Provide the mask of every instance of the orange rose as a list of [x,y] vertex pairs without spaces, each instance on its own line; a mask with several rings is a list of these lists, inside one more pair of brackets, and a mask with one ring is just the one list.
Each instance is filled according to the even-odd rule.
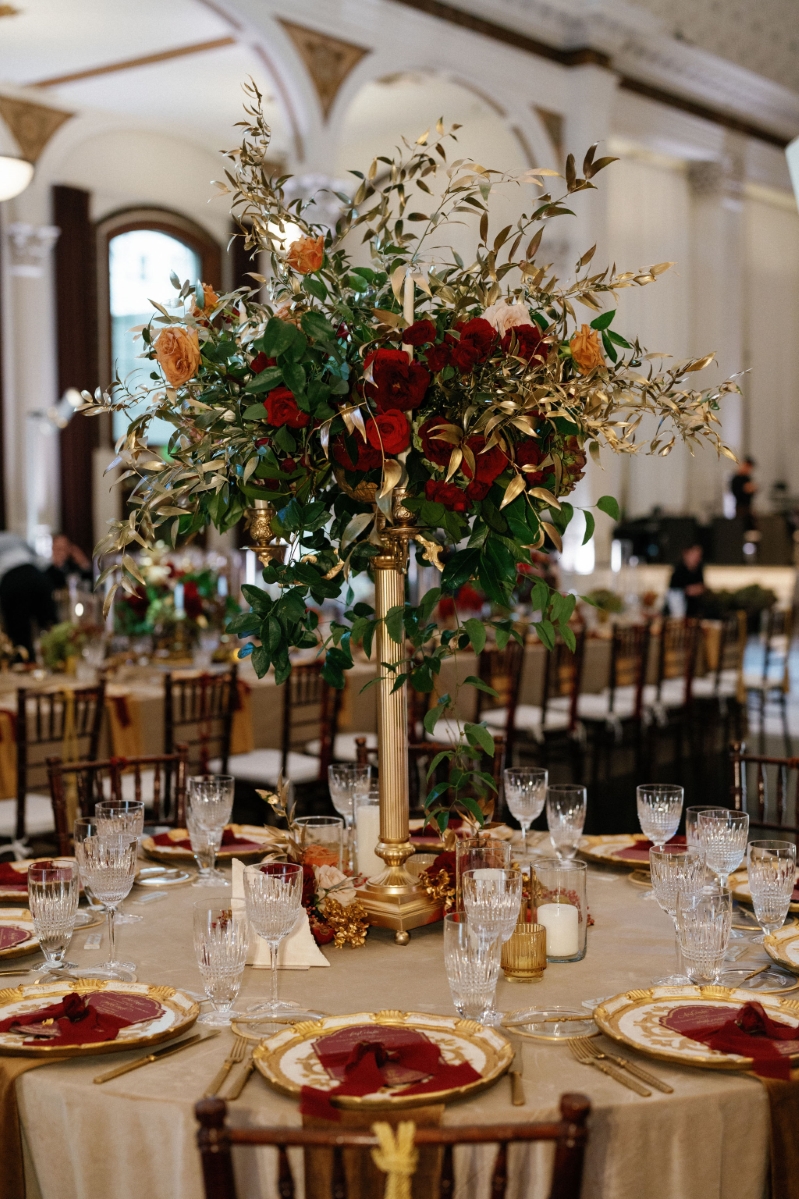
[[169,384],[176,387],[181,386],[194,376],[201,362],[201,357],[198,336],[195,330],[179,327],[165,328],[159,335],[154,344],[157,359]]
[[573,358],[580,373],[587,376],[596,368],[605,366],[605,362],[601,347],[598,332],[586,324],[583,324],[579,332],[575,332],[570,341],[570,346]]
[[299,273],[306,274],[316,271],[322,266],[324,255],[324,236],[320,234],[319,238],[303,237],[296,240],[290,245],[287,255],[287,261],[290,266]]
[[211,286],[204,283],[201,284],[203,295],[203,304],[202,308],[198,307],[194,294],[192,294],[191,313],[196,319],[200,319],[204,317],[208,317],[219,300],[219,297]]

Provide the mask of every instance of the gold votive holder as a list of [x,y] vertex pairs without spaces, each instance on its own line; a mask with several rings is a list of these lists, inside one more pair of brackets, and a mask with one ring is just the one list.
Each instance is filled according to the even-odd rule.
[[547,965],[546,946],[546,930],[543,925],[527,922],[519,922],[509,940],[502,946],[501,965],[506,981],[517,982],[531,982],[541,978]]

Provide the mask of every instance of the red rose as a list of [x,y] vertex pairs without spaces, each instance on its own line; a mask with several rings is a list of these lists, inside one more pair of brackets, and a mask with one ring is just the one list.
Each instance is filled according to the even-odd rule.
[[256,356],[250,364],[250,369],[253,375],[258,375],[268,368],[276,365],[276,359],[268,357],[262,350]]
[[[538,466],[547,455],[541,447],[539,443],[531,439],[515,445],[515,462],[521,467],[528,466]],[[523,471],[524,477],[527,483],[531,485],[539,485],[544,479],[545,471]]]
[[184,609],[188,618],[191,620],[196,621],[203,611],[203,603],[195,580],[188,580],[183,583],[184,591]]
[[[485,438],[481,435],[476,435],[467,439],[465,444],[472,451],[475,461],[475,478],[480,483],[491,484],[500,475],[507,465],[507,457],[498,446],[494,446],[486,452],[482,452],[485,446]],[[472,479],[472,473],[465,457],[460,467],[467,478]]]
[[435,416],[427,419],[419,428],[419,434],[422,444],[424,456],[432,463],[444,467],[448,465],[453,447],[449,442],[440,439],[436,435],[443,425],[447,423],[446,419],[442,416]]
[[471,371],[477,364],[485,361],[489,356],[496,343],[497,333],[485,318],[474,318],[465,322],[458,322],[454,329],[461,335],[457,341],[448,334],[448,339],[452,344],[451,356],[453,364],[463,373]]
[[477,501],[485,499],[490,489],[491,484],[479,481],[478,479],[472,479],[466,487],[465,492],[470,501]]
[[538,327],[534,325],[522,325],[514,327],[505,334],[501,342],[501,348],[506,354],[510,352],[511,340],[515,333],[516,343],[515,355],[530,361],[533,357],[542,362],[546,360],[547,346],[541,346],[542,335]]
[[381,461],[381,454],[370,445],[362,441],[359,435],[356,436],[358,451],[356,461],[352,460],[346,446],[343,436],[339,435],[332,443],[332,451],[334,459],[342,466],[351,471],[366,472],[380,465]]
[[416,347],[428,343],[434,342],[436,337],[436,328],[432,321],[425,319],[415,322],[402,332],[402,343]]
[[365,368],[372,367],[372,383],[366,385],[366,393],[377,401],[378,411],[384,412],[394,408],[403,411],[415,409],[421,404],[430,381],[430,374],[419,362],[409,361],[407,354],[401,350],[380,349],[368,355],[364,363]]
[[408,448],[410,444],[410,428],[407,417],[400,411],[396,409],[391,409],[376,416],[368,421],[366,428],[367,438],[371,446],[388,454],[399,454]]
[[425,358],[427,365],[433,373],[437,373],[450,364],[451,358],[451,353],[448,345],[441,343],[442,344],[433,345],[426,351]]
[[299,409],[293,394],[287,387],[278,387],[268,394],[264,403],[266,409],[268,422],[275,427],[286,425],[292,428],[298,429],[307,426],[310,418],[308,414]]
[[469,505],[468,499],[463,491],[453,484],[440,480],[427,479],[425,486],[425,498],[430,501],[439,503],[451,510],[457,512],[465,512]]

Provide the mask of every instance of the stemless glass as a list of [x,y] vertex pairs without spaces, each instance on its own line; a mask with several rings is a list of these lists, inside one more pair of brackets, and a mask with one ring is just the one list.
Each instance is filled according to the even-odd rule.
[[102,833],[97,823],[82,819],[75,822],[75,826],[94,823],[95,830],[79,838],[75,836],[75,851],[81,877],[106,909],[109,944],[109,959],[99,967],[93,967],[91,973],[100,977],[118,978],[130,981],[135,980],[134,965],[116,959],[115,920],[116,909],[132,888],[137,856],[137,842],[128,835]]
[[547,821],[552,845],[559,858],[570,859],[575,856],[583,831],[586,815],[587,795],[585,786],[570,784],[557,784],[548,787],[546,802]]
[[355,802],[356,794],[365,794],[369,791],[371,780],[371,769],[369,765],[362,766],[354,764],[331,764],[328,768],[328,780],[331,799],[335,810],[345,820],[348,865],[352,865],[352,831],[354,822]]
[[[796,880],[796,846],[791,842],[776,840],[756,840],[749,844],[747,854],[748,880],[756,918],[765,934],[773,933],[783,925],[788,912]],[[756,939],[762,943],[763,937]]]
[[717,806],[698,805],[685,808],[685,835],[687,847],[704,853],[698,822],[699,814],[703,812],[719,811],[719,812],[728,810]]
[[711,984],[716,982],[722,969],[729,940],[732,920],[732,903],[731,894],[728,890],[712,885],[693,893],[679,892],[677,902],[676,922],[680,947],[690,981],[699,984]]
[[662,850],[667,841],[674,836],[679,826],[683,806],[684,792],[681,786],[666,784],[644,784],[637,787],[636,794],[638,819],[642,831],[658,850]]
[[548,779],[548,770],[528,767],[505,768],[504,775],[504,790],[506,803],[511,813],[518,821],[521,827],[523,839],[523,851],[527,853],[527,833],[532,823],[540,816],[545,804]]
[[200,902],[194,904],[194,944],[197,961],[206,994],[211,1001],[214,1010],[199,1017],[199,1022],[218,1027],[226,1026],[237,1013],[232,1008],[240,990],[248,950],[249,930],[245,913],[233,911],[230,907]]
[[456,903],[462,903],[462,879],[465,871],[477,869],[493,869],[506,870],[511,868],[511,843],[486,836],[478,836],[457,840],[455,847],[456,864]]
[[483,1022],[493,1010],[494,1001],[500,965],[500,955],[497,943],[485,947],[463,911],[453,911],[444,916],[444,954],[445,968],[454,1006],[462,1017]]
[[194,886],[226,886],[231,885],[225,875],[215,867],[216,855],[221,844],[225,827],[230,819],[233,805],[235,781],[231,775],[201,775],[190,778],[187,783],[188,806],[187,825],[194,855],[200,868],[200,876]]
[[496,941],[504,942],[510,938],[519,919],[522,890],[522,873],[518,870],[484,867],[465,871],[462,877],[462,886],[464,906],[468,921],[478,936],[486,943]]
[[[143,801],[119,799],[110,799],[97,804],[95,810],[95,817],[100,827],[102,835],[106,832],[130,835],[138,840],[143,835],[145,811]],[[119,911],[116,916],[116,925],[138,923],[143,920],[143,916]]]
[[344,820],[340,817],[320,816],[297,817],[294,823],[301,831],[303,855],[303,863],[313,866],[332,866],[342,870]]
[[[684,850],[666,848],[662,850],[649,849],[649,857],[652,887],[659,906],[668,913],[674,923],[676,936],[676,918],[678,893],[694,894],[703,888],[705,875],[704,855],[700,852],[692,849]],[[675,974],[656,980],[655,985],[687,985],[690,981],[682,967],[679,938],[676,938],[677,969]]]
[[56,859],[52,861],[33,863],[27,871],[28,901],[36,936],[46,961],[38,970],[41,974],[72,967],[75,963],[68,962],[65,957],[73,935],[79,900],[79,879],[77,863],[73,861]]
[[729,876],[742,862],[746,852],[749,824],[748,814],[731,810],[723,809],[700,813],[698,819],[699,829],[707,865],[716,876],[720,887],[726,887]]
[[249,921],[256,933],[269,944],[271,955],[271,996],[268,1003],[255,1006],[252,1010],[261,1013],[275,1014],[289,1012],[297,1008],[297,1003],[279,1001],[277,967],[279,943],[292,931],[301,907],[303,883],[303,867],[295,863],[272,862],[244,868],[245,905]]

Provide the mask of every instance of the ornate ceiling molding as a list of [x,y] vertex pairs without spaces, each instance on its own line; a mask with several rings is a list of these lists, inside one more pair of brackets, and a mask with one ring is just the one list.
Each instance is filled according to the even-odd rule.
[[324,119],[327,120],[338,92],[348,75],[370,50],[295,24],[279,17],[279,22],[293,42],[311,77],[320,102]]
[[0,95],[0,116],[7,125],[18,145],[23,157],[30,162],[35,163],[51,138],[64,123],[75,114],[25,100]]

